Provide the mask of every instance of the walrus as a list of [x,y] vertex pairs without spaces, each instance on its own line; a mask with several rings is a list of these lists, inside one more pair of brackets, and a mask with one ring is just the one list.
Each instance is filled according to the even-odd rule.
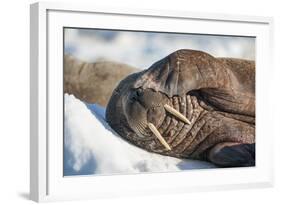
[[88,103],[95,103],[100,105],[106,107],[111,95],[113,90],[123,78],[132,73],[137,71],[138,69],[128,65],[121,63],[111,61],[103,60],[98,60],[95,62],[88,62],[82,61],[78,59],[73,56],[66,54],[64,57],[64,93],[72,94],[81,100]]
[[183,49],[174,52],[155,63],[146,70],[129,75],[119,83],[113,92],[106,109],[106,119],[111,128],[123,138],[131,143],[148,151],[174,157],[208,161],[220,167],[242,167],[255,166],[255,62],[250,60],[227,58],[216,58],[207,53],[200,51]]

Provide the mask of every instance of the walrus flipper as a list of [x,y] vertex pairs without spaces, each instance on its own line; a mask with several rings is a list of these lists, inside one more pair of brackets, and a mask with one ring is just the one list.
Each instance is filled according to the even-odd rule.
[[242,167],[255,166],[255,143],[251,144],[247,144],[228,142],[223,142],[225,143],[220,143],[214,146],[210,151],[208,155],[208,160],[217,165],[223,167]]
[[215,108],[222,111],[231,113],[236,114],[240,114],[255,117],[255,97],[253,93],[245,92],[241,92],[241,91],[229,88],[225,89],[221,88],[220,89],[216,88],[205,88],[200,90],[200,94],[203,98],[204,101],[211,105]]

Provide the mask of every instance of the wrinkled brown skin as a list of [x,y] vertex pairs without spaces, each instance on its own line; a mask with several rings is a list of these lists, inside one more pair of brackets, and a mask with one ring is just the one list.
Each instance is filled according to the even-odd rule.
[[[210,161],[218,166],[227,167],[255,166],[255,62],[246,60],[226,58],[216,58],[204,52],[191,50],[178,50],[154,64],[146,70],[130,75],[121,81],[113,93],[106,109],[106,119],[110,126],[122,137],[128,141],[148,151],[175,157]],[[165,111],[164,104],[168,104],[180,112],[191,121],[191,125],[183,123]],[[153,123],[171,147],[170,151],[163,146],[148,128],[147,122]]]

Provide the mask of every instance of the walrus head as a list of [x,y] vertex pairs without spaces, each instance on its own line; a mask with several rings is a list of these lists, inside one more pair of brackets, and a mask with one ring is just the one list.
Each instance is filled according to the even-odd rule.
[[143,89],[142,87],[134,88],[131,83],[137,74],[134,74],[124,79],[114,91],[106,110],[106,119],[109,124],[120,136],[124,137],[129,141],[143,148],[148,149],[150,142],[153,142],[154,136],[158,138],[163,145],[163,150],[166,149],[170,150],[170,147],[161,135],[157,133],[157,127],[161,125],[166,115],[166,111],[165,106],[168,102],[168,96],[160,92],[157,92],[151,89]]
[[[134,144],[146,149],[150,151],[154,151],[151,144],[156,136],[162,145],[162,150],[158,152],[164,152],[171,149],[167,142],[166,142],[157,129],[161,124],[168,113],[185,123],[190,124],[190,120],[169,105],[169,98],[176,95],[183,95],[192,90],[209,85],[204,81],[204,77],[200,72],[200,68],[205,66],[210,78],[209,82],[215,81],[214,85],[219,87],[222,82],[225,86],[225,82],[216,81],[216,79],[220,73],[213,75],[213,67],[216,66],[209,63],[214,62],[213,57],[205,53],[191,50],[181,50],[171,54],[165,58],[155,63],[149,69],[130,75],[122,80],[113,93],[106,109],[106,119],[109,124],[118,134]],[[195,64],[194,60],[199,57],[207,60],[200,64]],[[190,59],[184,59],[187,55]],[[182,68],[188,66],[188,70]]]

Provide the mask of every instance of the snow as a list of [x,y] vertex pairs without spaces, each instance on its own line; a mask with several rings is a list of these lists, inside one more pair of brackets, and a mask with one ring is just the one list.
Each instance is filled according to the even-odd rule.
[[179,49],[191,49],[204,51],[216,57],[224,57],[241,58],[253,60],[255,59],[255,38],[251,37],[233,36],[204,35],[171,33],[143,32],[120,31],[116,31],[93,29],[81,29],[65,28],[65,52],[74,56],[79,59],[89,62],[94,62],[100,59],[105,59],[118,62],[125,63],[140,69],[146,69],[155,62],[161,59],[171,53]]
[[65,110],[64,121],[65,125],[64,146],[64,176],[77,175],[102,174],[126,174],[146,172],[159,172],[176,171],[192,169],[211,168],[216,167],[208,162],[190,160],[184,160],[160,155],[148,152],[130,144],[115,133],[108,125],[105,120],[105,109],[99,105],[93,104],[87,104],[74,97],[73,95],[65,94]]

